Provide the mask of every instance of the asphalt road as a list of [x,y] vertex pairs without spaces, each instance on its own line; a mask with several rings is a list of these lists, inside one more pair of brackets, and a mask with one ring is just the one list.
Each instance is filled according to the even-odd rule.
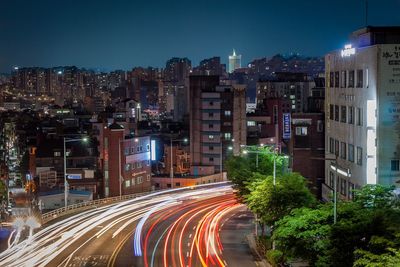
[[251,214],[241,205],[237,203],[229,186],[218,186],[213,188],[180,191],[149,196],[101,208],[97,210],[87,211],[55,223],[39,231],[30,239],[14,245],[7,250],[0,254],[0,266],[153,266],[256,266],[244,238],[253,229]]

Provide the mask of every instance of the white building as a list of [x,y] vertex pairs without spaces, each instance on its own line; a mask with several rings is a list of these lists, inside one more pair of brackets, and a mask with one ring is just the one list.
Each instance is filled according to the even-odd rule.
[[233,50],[233,54],[231,55],[229,55],[229,73],[233,73],[234,70],[241,68],[241,55],[236,55],[236,53],[234,49]]
[[[325,56],[326,81],[326,158],[337,158],[337,188],[340,198],[352,199],[351,189],[370,184],[399,185],[400,175],[399,163],[400,155],[400,27],[368,27],[352,33],[349,44],[342,49],[330,53]],[[335,160],[325,162],[325,184],[323,188],[323,195],[327,196],[334,186],[334,178],[336,174]]]

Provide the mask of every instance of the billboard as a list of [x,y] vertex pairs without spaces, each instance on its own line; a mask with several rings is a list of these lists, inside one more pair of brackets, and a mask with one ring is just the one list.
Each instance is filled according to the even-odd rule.
[[290,139],[291,135],[291,117],[290,113],[283,113],[283,139]]

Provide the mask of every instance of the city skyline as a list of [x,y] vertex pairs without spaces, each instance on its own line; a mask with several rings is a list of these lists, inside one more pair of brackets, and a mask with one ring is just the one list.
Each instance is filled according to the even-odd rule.
[[[307,1],[300,6],[296,5],[297,1],[284,1],[280,3],[262,2],[256,1],[251,5],[234,1],[207,2],[202,4],[179,1],[151,3],[152,5],[140,3],[93,1],[66,6],[48,1],[33,2],[21,1],[3,3],[4,10],[9,10],[0,19],[0,34],[5,41],[0,43],[0,72],[10,72],[13,66],[36,66],[47,67],[71,65],[89,68],[98,68],[107,70],[120,69],[126,70],[136,66],[147,66],[160,67],[165,65],[166,60],[172,57],[189,57],[196,66],[201,59],[219,56],[225,64],[233,48],[243,56],[242,61],[243,65],[254,59],[281,53],[297,53],[308,56],[322,56],[332,50],[342,46],[346,43],[349,29],[356,29],[365,26],[365,1],[343,1],[339,0],[327,10],[325,1]],[[386,1],[384,5],[379,5],[379,1],[369,0],[368,25],[395,25],[400,23],[400,18],[395,14],[400,5],[398,0]],[[326,16],[328,11],[338,17]],[[302,44],[295,41],[302,39]],[[380,15],[386,11],[385,17]],[[158,48],[162,43],[162,49]]]

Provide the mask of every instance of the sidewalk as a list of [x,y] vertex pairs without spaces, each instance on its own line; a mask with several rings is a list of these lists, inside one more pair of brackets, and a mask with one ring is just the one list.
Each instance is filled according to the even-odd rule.
[[265,267],[272,267],[272,266],[265,258],[265,256],[260,255],[258,251],[254,234],[250,234],[246,236],[246,238],[248,242],[249,247],[251,251],[258,260],[257,262],[258,266]]

